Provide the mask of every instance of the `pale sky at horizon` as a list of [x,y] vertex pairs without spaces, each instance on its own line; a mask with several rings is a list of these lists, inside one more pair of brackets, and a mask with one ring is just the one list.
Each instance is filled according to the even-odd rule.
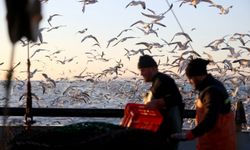
[[[30,48],[30,54],[39,49],[46,49],[50,52],[44,51],[38,53],[31,58],[31,71],[39,69],[32,79],[42,79],[42,73],[46,73],[49,76],[55,79],[62,78],[70,78],[81,73],[86,68],[85,73],[90,72],[100,73],[104,70],[115,66],[117,62],[121,60],[123,64],[123,70],[128,69],[140,73],[137,69],[137,61],[140,54],[134,55],[129,61],[125,55],[126,51],[123,49],[136,50],[140,48],[146,48],[142,45],[135,45],[135,43],[142,42],[155,42],[164,44],[161,38],[169,42],[177,32],[182,32],[170,10],[166,15],[164,19],[159,22],[167,26],[163,27],[155,24],[153,29],[157,29],[158,37],[153,34],[145,35],[135,27],[140,27],[140,25],[130,26],[138,20],[142,20],[146,22],[152,20],[142,15],[141,12],[150,14],[150,11],[144,10],[139,6],[131,6],[124,8],[132,0],[99,0],[94,4],[86,5],[84,14],[82,11],[82,4],[76,0],[50,0],[42,5],[43,20],[40,24],[40,28],[46,27],[50,27],[47,21],[50,15],[55,14],[63,15],[54,17],[51,22],[52,26],[64,25],[64,27],[48,32],[46,30],[42,32],[44,40],[47,44]],[[185,32],[189,34],[192,39],[191,44],[194,50],[206,58],[206,55],[202,55],[203,51],[209,52],[216,60],[220,61],[227,59],[228,51],[216,52],[204,47],[214,40],[219,39],[226,35],[232,36],[235,33],[239,33],[250,34],[250,0],[244,0],[239,1],[235,0],[214,0],[215,3],[225,7],[233,6],[227,15],[219,15],[219,9],[213,7],[209,7],[210,4],[203,2],[199,3],[196,9],[187,3],[179,7],[180,2],[175,0],[169,0],[173,5],[173,10],[178,18]],[[1,42],[0,63],[5,62],[0,67],[0,80],[5,79],[6,71],[1,71],[8,69],[11,49],[11,44],[8,36],[7,29],[5,1],[0,1],[0,36]],[[15,71],[15,77],[21,79],[25,79],[26,75],[27,47],[22,47],[19,41],[16,43],[15,56],[14,64],[21,63]],[[175,47],[166,45],[164,47],[151,49],[152,55],[166,55],[163,57],[154,57],[157,61],[161,60],[161,63],[165,63],[168,55],[171,63],[181,53],[169,53]],[[165,0],[145,0],[146,8],[153,10],[158,14],[162,13],[168,9],[168,5]],[[90,56],[85,52],[92,52],[96,54],[100,54],[105,53],[104,58],[110,59],[108,63],[98,60],[92,62],[88,62]],[[124,33],[106,49],[107,41],[116,36],[123,30],[128,28],[133,30]],[[88,35],[96,36],[101,46],[91,46],[96,43],[93,39],[87,39],[81,43],[81,40]],[[132,36],[136,39],[129,39],[114,46],[111,46],[122,38],[123,37]],[[64,50],[50,61],[47,56],[58,50]],[[70,59],[74,57],[74,60],[65,64],[61,64],[58,60]],[[237,52],[240,42],[231,42]],[[85,28],[89,29],[83,35],[76,32]],[[249,59],[249,53],[245,52],[240,58]],[[244,46],[250,47],[250,42]],[[176,38],[175,41],[183,40]],[[195,27],[195,30],[190,30]]]

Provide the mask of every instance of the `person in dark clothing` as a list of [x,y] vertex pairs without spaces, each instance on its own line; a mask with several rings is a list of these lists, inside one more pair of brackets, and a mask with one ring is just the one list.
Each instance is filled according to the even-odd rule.
[[144,98],[144,102],[148,108],[154,108],[158,109],[161,113],[163,117],[163,121],[158,130],[157,133],[159,136],[167,140],[169,144],[168,148],[171,149],[177,149],[178,147],[178,142],[179,141],[170,139],[170,135],[177,132],[181,132],[182,128],[182,115],[184,107],[182,101],[182,97],[178,88],[174,80],[169,75],[165,74],[162,73],[158,71],[158,66],[154,59],[150,56],[148,55],[144,55],[139,58],[138,67],[142,76],[143,76],[145,82],[152,82],[152,85],[147,93],[146,97]]
[[179,133],[172,134],[171,136],[173,139],[184,140],[191,140],[198,137],[198,140],[196,148],[199,150],[208,150],[212,149],[227,150],[236,150],[236,133],[235,128],[234,115],[231,109],[231,103],[229,95],[225,87],[219,80],[215,79],[212,75],[207,73],[207,66],[210,61],[199,58],[197,58],[190,61],[186,69],[186,75],[188,78],[190,83],[199,93],[198,98],[195,103],[196,105],[196,127],[190,131]]

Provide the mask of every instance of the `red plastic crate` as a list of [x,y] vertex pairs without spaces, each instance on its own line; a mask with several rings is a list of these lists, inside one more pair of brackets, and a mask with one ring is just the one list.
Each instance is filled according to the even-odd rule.
[[121,126],[125,127],[129,127],[143,129],[154,131],[154,132],[157,131],[163,119],[161,114],[160,113],[157,109],[150,109],[146,108],[144,104],[142,104],[128,103],[125,108],[124,112],[124,116],[122,122],[121,121]]

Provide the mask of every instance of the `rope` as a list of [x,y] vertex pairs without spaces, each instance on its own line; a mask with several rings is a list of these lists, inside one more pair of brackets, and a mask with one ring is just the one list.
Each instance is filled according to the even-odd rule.
[[[183,28],[179,20],[173,10],[172,8],[171,11],[180,28],[183,33],[185,33]],[[190,42],[188,43],[190,47],[194,52],[194,50]],[[170,3],[167,1],[169,0],[165,0],[169,7],[170,7]]]

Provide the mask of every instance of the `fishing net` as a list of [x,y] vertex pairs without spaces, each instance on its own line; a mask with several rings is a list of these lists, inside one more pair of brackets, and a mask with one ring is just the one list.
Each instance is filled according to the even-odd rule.
[[115,125],[110,123],[100,122],[86,122],[73,124],[67,126],[59,127],[54,127],[46,129],[42,128],[35,128],[29,131],[24,131],[15,135],[13,139],[8,143],[8,150],[22,150],[26,149],[43,150],[53,150],[70,149],[72,150],[77,149],[110,148],[131,148],[131,146],[141,148],[158,148],[156,149],[165,148],[166,150],[166,142],[155,134],[156,133],[146,130],[129,128],[125,128],[119,125]]

